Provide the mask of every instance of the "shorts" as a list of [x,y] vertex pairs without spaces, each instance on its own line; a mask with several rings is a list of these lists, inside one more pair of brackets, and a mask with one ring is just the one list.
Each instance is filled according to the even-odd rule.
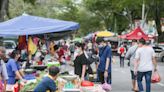
[[137,80],[137,75],[134,75],[134,71],[131,70],[131,76],[132,80]]

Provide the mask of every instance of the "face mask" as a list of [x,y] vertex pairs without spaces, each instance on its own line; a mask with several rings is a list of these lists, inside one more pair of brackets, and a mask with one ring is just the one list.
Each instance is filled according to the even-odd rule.
[[97,46],[100,48],[102,48],[104,46],[101,44]]
[[81,51],[78,47],[76,50],[77,53],[80,53]]
[[26,50],[22,50],[21,53],[21,54],[25,54],[26,52]]

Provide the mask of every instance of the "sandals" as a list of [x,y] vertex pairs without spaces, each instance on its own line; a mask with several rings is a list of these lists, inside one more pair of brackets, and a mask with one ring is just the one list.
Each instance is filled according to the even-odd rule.
[[139,90],[134,90],[132,87],[132,91],[137,92],[139,92]]

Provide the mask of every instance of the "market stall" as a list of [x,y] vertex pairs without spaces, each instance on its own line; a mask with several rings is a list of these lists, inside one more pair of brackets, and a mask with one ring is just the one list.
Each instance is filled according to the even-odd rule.
[[[4,36],[26,36],[39,34],[52,33],[58,33],[62,32],[75,31],[79,28],[79,24],[75,22],[69,21],[60,20],[47,18],[40,17],[36,16],[32,16],[27,14],[23,14],[22,16],[19,16],[10,20],[3,22],[0,23],[0,35]],[[34,89],[31,88],[27,90],[25,89],[29,86],[27,85],[30,84],[30,87],[34,87],[35,85],[32,86],[30,83],[34,84],[38,83],[41,78],[42,77],[43,77],[43,73],[45,75],[47,70],[46,68],[52,65],[56,65],[59,66],[59,65],[55,63],[51,64],[47,63],[46,65],[38,65],[40,66],[35,65],[31,65],[30,68],[35,70],[37,71],[33,71],[25,69],[26,74],[25,78],[27,81],[27,83],[22,87],[24,88],[19,87],[20,83],[17,82],[15,85],[7,85],[7,91],[13,92],[18,92],[18,90],[21,90],[23,89],[26,90],[21,92],[26,92]],[[31,48],[33,49],[34,45],[31,40],[28,39],[27,43],[28,42],[29,44],[29,41],[32,43],[30,44]],[[24,40],[21,40],[23,43],[25,39],[26,40],[26,37],[24,37]],[[38,78],[38,75],[40,76],[42,76]],[[29,47],[29,45],[28,43],[28,47]],[[33,47],[32,45],[31,44],[33,44]],[[36,83],[33,83],[34,82]]]
[[[71,71],[74,68],[68,68],[68,66],[64,65],[63,66],[58,63],[60,62],[48,62],[44,63],[44,65],[39,62],[36,63],[31,65],[29,69],[25,69],[25,79],[27,80],[26,83],[19,81],[16,84],[12,85],[7,85],[7,92],[32,92],[36,86],[41,80],[44,76],[47,76],[47,67],[54,65],[58,67],[62,70],[59,75],[56,81],[57,87],[58,88],[57,92],[104,92],[103,88],[102,90],[102,85],[98,83],[94,83],[89,81],[81,81],[78,76],[72,74]],[[65,31],[76,30],[79,28],[79,24],[74,22],[58,20],[45,18],[35,16],[31,16],[26,14],[23,14],[23,15],[7,21],[5,22],[0,23],[0,35],[9,35],[7,36],[14,35],[18,35],[16,36],[25,35],[31,35],[49,33],[60,32]],[[34,44],[31,39],[28,39],[31,48],[34,49],[37,47],[35,45],[34,47],[30,44]],[[38,53],[32,52],[36,54],[36,55],[40,55],[40,53]]]
[[[60,74],[55,82],[56,82],[58,90],[55,92],[107,92],[103,89],[102,84],[98,83],[94,83],[89,81],[81,81],[78,76],[74,75],[64,74]],[[43,71],[36,74],[37,75],[35,79],[28,80],[26,84],[18,83],[17,83],[14,85],[7,85],[7,92],[18,92],[18,90],[20,90],[19,92],[33,92],[33,91],[36,86],[41,80],[44,76],[47,76],[47,73]]]
[[146,40],[152,39],[147,36],[149,35],[147,35],[142,31],[140,27],[139,27],[134,30],[126,34],[118,36],[120,38],[124,39],[131,40],[135,39],[138,40],[142,38]]

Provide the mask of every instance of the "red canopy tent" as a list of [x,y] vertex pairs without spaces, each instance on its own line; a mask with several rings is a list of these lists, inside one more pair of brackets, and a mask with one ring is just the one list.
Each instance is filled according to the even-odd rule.
[[146,40],[150,40],[149,39],[148,35],[147,35],[142,31],[140,27],[137,28],[129,33],[127,34],[125,34],[118,37],[129,40],[131,40],[135,39],[138,40],[142,38]]

